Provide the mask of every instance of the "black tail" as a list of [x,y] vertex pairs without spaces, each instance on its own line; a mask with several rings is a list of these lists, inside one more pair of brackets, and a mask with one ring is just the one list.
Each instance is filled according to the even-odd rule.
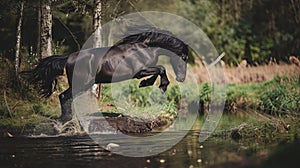
[[40,94],[44,97],[49,97],[55,90],[57,82],[57,77],[61,75],[63,75],[64,70],[67,60],[68,56],[51,56],[41,60],[34,70],[28,71],[30,73],[29,82],[32,84],[38,85]]

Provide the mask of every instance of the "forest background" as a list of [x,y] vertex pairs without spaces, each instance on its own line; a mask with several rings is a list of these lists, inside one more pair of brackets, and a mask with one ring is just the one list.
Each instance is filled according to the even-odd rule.
[[[251,65],[255,65],[267,63],[271,59],[279,64],[280,61],[287,62],[290,55],[299,56],[300,40],[300,4],[299,0],[290,0],[286,1],[278,0],[246,0],[248,1],[222,0],[211,1],[203,0],[167,0],[163,1],[155,0],[102,0],[100,8],[101,16],[101,23],[103,24],[117,17],[128,13],[154,10],[173,13],[184,17],[196,24],[207,34],[219,52],[225,52],[226,56],[223,60],[230,65],[236,65],[244,59]],[[5,0],[0,2],[0,23],[1,27],[0,32],[0,49],[1,61],[5,60],[12,64],[18,63],[22,70],[33,67],[42,56],[43,41],[41,43],[41,36],[45,30],[41,28],[41,13],[43,3],[51,7],[52,22],[51,43],[51,54],[61,55],[78,51],[83,44],[94,31],[93,26],[93,12],[96,6],[96,1],[76,0],[33,0],[29,1],[11,0]],[[19,32],[20,36],[20,49],[16,45]],[[16,62],[16,53],[19,49],[20,61]],[[18,33],[19,20],[22,20],[20,29]]]

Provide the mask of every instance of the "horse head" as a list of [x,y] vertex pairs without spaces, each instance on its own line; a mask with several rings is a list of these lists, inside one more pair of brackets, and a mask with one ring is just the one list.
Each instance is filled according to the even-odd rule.
[[178,50],[180,51],[174,56],[172,56],[170,60],[171,64],[176,76],[176,80],[179,82],[183,82],[185,80],[186,76],[187,65],[188,55],[188,49],[187,45],[184,44],[182,47],[182,50]]

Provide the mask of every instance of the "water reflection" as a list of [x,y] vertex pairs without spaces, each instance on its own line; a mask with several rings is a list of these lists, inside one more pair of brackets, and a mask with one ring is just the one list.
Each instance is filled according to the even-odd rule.
[[[261,164],[267,167],[268,163],[267,160],[272,150],[278,146],[280,140],[282,149],[284,145],[294,141],[289,138],[283,138],[277,141],[259,144],[248,142],[237,142],[230,139],[213,138],[213,137],[202,143],[198,142],[199,131],[190,131],[190,133],[179,143],[167,151],[154,156],[137,158],[118,155],[112,153],[100,147],[93,142],[91,138],[87,136],[71,137],[25,138],[10,138],[0,139],[0,161],[1,167],[42,167],[46,168],[59,167],[86,167],[101,168],[105,167],[109,168],[130,167],[155,168],[160,167],[165,168],[170,167],[174,168],[213,167],[245,167],[249,166],[256,167]],[[299,156],[299,151],[293,153],[293,156]],[[162,146],[166,145],[161,143]]]

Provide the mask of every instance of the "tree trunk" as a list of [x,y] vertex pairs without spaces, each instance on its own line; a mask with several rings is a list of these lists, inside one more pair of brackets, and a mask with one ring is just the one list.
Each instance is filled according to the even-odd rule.
[[300,22],[300,17],[299,19],[300,15],[300,11],[299,11],[300,9],[300,5],[298,1],[299,0],[291,0],[292,7],[294,12],[295,17],[295,21],[298,25]]
[[94,4],[93,19],[93,24],[94,36],[93,47],[100,47],[102,46],[101,27],[101,21],[102,7],[101,0],[94,0]]
[[42,58],[53,55],[52,52],[52,19],[51,4],[51,0],[41,0],[41,16],[40,21],[41,19],[40,37],[40,53]]
[[[102,47],[101,27],[101,25],[102,5],[101,0],[94,0],[93,20],[93,28],[94,32],[93,43],[93,47],[95,48]],[[95,84],[92,89],[92,91],[98,99],[100,99],[101,91],[101,85],[100,83],[97,87],[97,84]]]
[[40,43],[41,41],[41,2],[39,1],[37,5],[37,24],[36,22],[37,30],[36,49],[36,53],[40,56],[38,57],[41,58],[41,49],[40,51],[41,47]]
[[16,77],[18,77],[19,72],[20,60],[20,56],[21,40],[21,35],[22,29],[21,31],[22,25],[23,13],[24,5],[24,1],[20,1],[19,13],[19,17],[17,23],[17,27],[16,40],[16,44],[15,61],[15,69]]

